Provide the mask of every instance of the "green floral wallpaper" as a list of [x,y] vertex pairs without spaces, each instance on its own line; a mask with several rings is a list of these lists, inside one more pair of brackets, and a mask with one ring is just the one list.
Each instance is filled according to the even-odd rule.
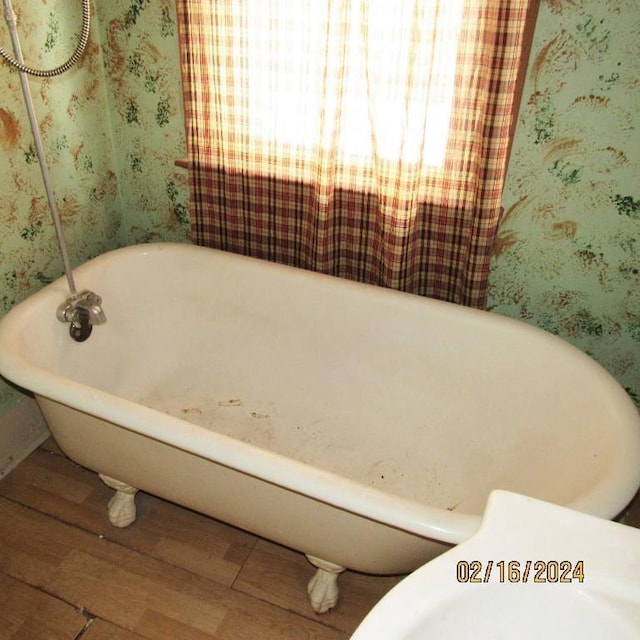
[[104,51],[104,73],[109,102],[114,145],[118,150],[118,174],[123,205],[119,240],[123,244],[151,241],[185,241],[189,234],[187,174],[185,170],[175,167],[174,160],[186,156],[176,17],[174,0],[147,0],[105,1],[98,1],[97,17],[100,24],[101,41]]
[[640,403],[640,179],[640,4],[635,0],[573,0],[547,0],[540,9],[504,199],[505,215],[495,250],[490,287],[491,306],[493,311],[527,320],[569,340],[598,360],[624,385],[636,401]]
[[[640,403],[640,138],[636,127],[640,102],[640,8],[636,0],[542,0],[504,198],[505,215],[495,252],[490,287],[491,311],[520,318],[563,336],[600,361]],[[91,37],[86,55],[70,73],[48,80],[30,80],[73,264],[114,247],[152,240],[189,240],[187,175],[173,164],[185,151],[174,0],[94,0]],[[61,274],[61,267],[17,74],[0,63],[0,313]],[[75,46],[80,23],[80,0],[14,0],[25,57],[32,66],[55,66],[68,57]],[[20,395],[10,386],[0,382],[0,414]],[[7,26],[0,18],[0,43],[10,48]]]

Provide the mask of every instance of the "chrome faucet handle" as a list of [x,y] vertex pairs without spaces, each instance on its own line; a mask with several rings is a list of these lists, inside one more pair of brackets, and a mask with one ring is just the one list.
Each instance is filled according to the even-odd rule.
[[102,308],[102,298],[93,292],[84,289],[77,297],[75,304],[75,308],[80,309],[86,309],[89,315],[89,320],[90,324],[95,325],[104,324],[106,321],[106,317]]
[[57,308],[56,315],[59,321],[71,323],[70,334],[73,339],[79,342],[86,340],[91,333],[93,325],[104,324],[107,320],[101,305],[102,301],[102,297],[87,289],[73,295],[69,298]]

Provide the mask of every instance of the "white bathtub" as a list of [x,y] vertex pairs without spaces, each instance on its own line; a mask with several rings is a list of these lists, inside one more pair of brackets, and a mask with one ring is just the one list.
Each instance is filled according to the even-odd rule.
[[104,254],[76,270],[78,286],[101,294],[108,323],[96,327],[87,342],[75,343],[68,335],[69,325],[56,320],[56,307],[69,295],[62,278],[17,306],[0,324],[0,374],[35,393],[57,443],[76,462],[98,472],[117,491],[109,513],[115,525],[126,526],[135,518],[133,496],[139,488],[306,553],[318,568],[309,592],[315,610],[326,611],[337,599],[336,577],[342,567],[377,574],[405,573],[476,532],[490,490],[500,487],[610,519],[618,515],[631,500],[640,482],[640,420],[636,407],[615,380],[590,358],[561,340],[528,325],[493,314],[185,244],[156,244],[130,247]]

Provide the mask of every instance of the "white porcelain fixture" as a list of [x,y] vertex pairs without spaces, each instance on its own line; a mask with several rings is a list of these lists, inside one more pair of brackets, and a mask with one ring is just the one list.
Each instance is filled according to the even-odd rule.
[[378,603],[357,629],[351,640],[459,640],[469,638],[476,640],[527,639],[636,640],[640,639],[640,530],[510,492],[493,491],[479,531],[468,540],[423,566],[401,582]]
[[319,572],[310,583],[311,602],[316,611],[326,611],[337,602],[336,579],[343,567],[375,574],[406,573],[476,532],[490,491],[501,487],[611,519],[628,504],[640,483],[640,417],[634,404],[613,377],[582,352],[546,332],[499,315],[187,244],[133,246],[103,255],[74,270],[78,287],[99,293],[107,322],[94,327],[87,341],[75,342],[55,312],[69,295],[61,279],[14,308],[0,323],[0,374],[34,392],[58,445],[76,462],[98,472],[117,493],[110,505],[111,522],[122,527],[135,521],[135,489],[147,491],[306,553]]

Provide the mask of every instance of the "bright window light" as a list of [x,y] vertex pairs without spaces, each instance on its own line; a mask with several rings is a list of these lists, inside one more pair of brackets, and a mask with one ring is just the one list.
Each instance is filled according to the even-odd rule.
[[308,0],[247,0],[237,23],[245,26],[235,37],[246,52],[241,68],[235,68],[233,85],[245,91],[244,108],[251,143],[276,153],[285,153],[303,159],[312,147],[339,148],[341,162],[360,164],[380,160],[420,163],[435,168],[442,166],[445,158],[454,90],[458,37],[462,22],[463,0],[432,1],[426,0]]

